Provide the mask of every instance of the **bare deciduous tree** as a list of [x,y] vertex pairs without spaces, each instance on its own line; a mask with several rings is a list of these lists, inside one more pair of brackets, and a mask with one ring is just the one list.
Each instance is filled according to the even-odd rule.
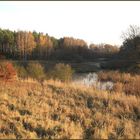
[[130,25],[128,29],[126,30],[128,31],[122,32],[121,38],[124,40],[129,39],[133,39],[137,36],[140,36],[140,27],[136,25]]

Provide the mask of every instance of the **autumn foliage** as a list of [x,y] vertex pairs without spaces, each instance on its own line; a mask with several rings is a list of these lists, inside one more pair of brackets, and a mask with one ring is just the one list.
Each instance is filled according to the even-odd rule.
[[96,45],[90,44],[92,45],[88,45],[84,40],[71,37],[65,37],[58,39],[47,34],[42,33],[34,31],[35,32],[25,31],[13,31],[15,32],[5,29],[1,29],[0,27],[0,53],[1,53],[7,57],[5,58],[10,58],[18,60],[54,60],[77,61],[90,60],[99,57],[109,57],[117,53],[118,53],[119,50],[117,46],[113,46],[108,44]]
[[4,62],[0,64],[0,79],[3,80],[8,81],[14,79],[16,76],[16,71],[12,64],[13,63],[8,62]]

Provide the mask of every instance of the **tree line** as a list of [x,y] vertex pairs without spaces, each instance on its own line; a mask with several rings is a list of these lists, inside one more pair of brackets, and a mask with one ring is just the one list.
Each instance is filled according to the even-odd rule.
[[122,34],[123,40],[124,40],[121,47],[120,46],[119,56],[124,58],[131,59],[140,59],[140,27],[136,25],[130,25],[128,29]]
[[14,59],[19,60],[70,60],[78,60],[76,61],[90,60],[95,58],[104,57],[110,57],[118,53],[119,49],[117,46],[109,45],[111,44],[93,44],[87,45],[87,44],[84,40],[71,37],[65,37],[58,39],[47,34],[42,33],[34,31],[33,32],[27,31],[12,31],[8,29],[0,29],[0,51],[1,57],[4,56]]

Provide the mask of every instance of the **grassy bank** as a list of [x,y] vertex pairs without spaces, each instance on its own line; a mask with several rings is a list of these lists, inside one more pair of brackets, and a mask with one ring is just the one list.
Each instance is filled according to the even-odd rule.
[[66,138],[70,139],[95,138],[110,138],[122,138],[126,139],[131,138],[140,139],[140,96],[136,97],[135,95],[127,95],[123,92],[118,92],[100,91],[80,85],[75,85],[71,83],[67,84],[56,81],[50,80],[44,82],[42,87],[37,81],[31,80],[27,80],[25,81],[22,80],[18,81],[10,82],[6,83],[0,82],[0,138],[59,138],[63,139]]

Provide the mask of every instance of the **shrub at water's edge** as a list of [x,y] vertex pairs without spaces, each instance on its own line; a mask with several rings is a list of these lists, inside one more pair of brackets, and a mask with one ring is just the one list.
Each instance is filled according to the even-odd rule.
[[54,69],[48,72],[48,77],[50,77],[54,79],[54,80],[57,79],[63,82],[70,82],[72,80],[72,76],[74,72],[74,71],[71,67],[70,65],[61,63],[59,63],[55,65]]

